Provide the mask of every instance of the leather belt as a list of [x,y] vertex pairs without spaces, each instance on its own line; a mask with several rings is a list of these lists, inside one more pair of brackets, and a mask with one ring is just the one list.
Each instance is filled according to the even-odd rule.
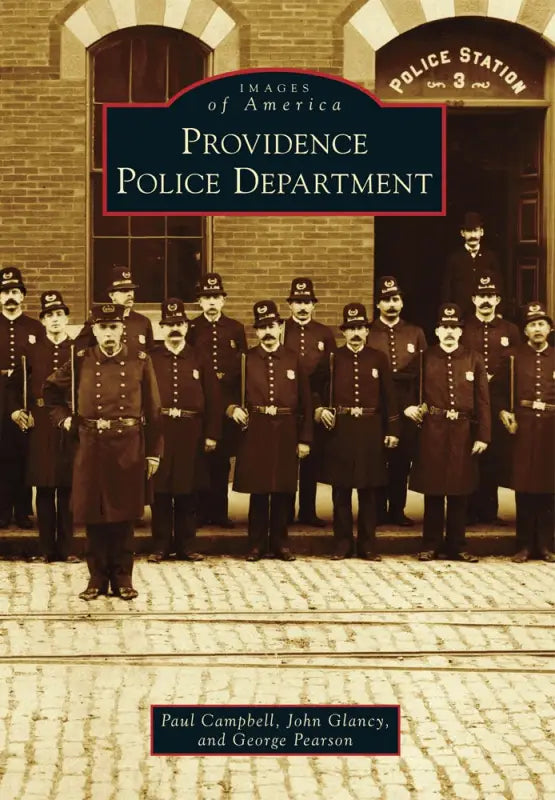
[[44,399],[42,398],[37,398],[35,401],[35,405],[38,407],[44,407],[45,403]]
[[161,408],[160,411],[162,415],[174,418],[194,417],[200,413],[199,411],[195,410],[184,409],[174,407],[170,408]]
[[291,408],[285,407],[280,407],[273,405],[267,406],[251,406],[250,409],[251,412],[269,415],[273,416],[278,415],[291,415],[295,412]]
[[89,429],[94,429],[99,431],[112,429],[115,428],[136,426],[141,424],[141,420],[136,418],[129,418],[107,419],[100,418],[98,419],[80,418],[80,424]]
[[530,400],[521,400],[519,404],[523,407],[531,408],[535,410],[546,411],[555,411],[555,404],[552,404],[537,400],[532,401]]
[[471,419],[471,414],[466,411],[461,411],[454,409],[444,409],[433,406],[428,406],[428,413],[433,415],[443,416],[450,420],[467,419]]
[[339,406],[337,409],[337,413],[341,415],[350,415],[355,417],[376,415],[378,409],[366,407],[349,407]]

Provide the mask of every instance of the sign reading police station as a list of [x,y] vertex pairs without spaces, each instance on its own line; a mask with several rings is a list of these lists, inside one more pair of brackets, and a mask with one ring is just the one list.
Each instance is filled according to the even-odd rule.
[[208,79],[189,87],[167,104],[106,104],[104,108],[103,212],[108,215],[201,215],[332,214],[445,215],[445,107],[438,104],[414,106],[384,105],[358,85],[326,75],[281,69],[243,71]]

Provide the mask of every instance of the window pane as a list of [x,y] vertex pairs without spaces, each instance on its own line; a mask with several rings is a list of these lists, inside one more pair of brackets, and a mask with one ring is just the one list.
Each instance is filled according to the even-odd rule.
[[130,40],[109,41],[96,52],[94,60],[94,92],[93,99],[97,102],[113,102],[120,101],[127,102],[129,98],[130,46]]
[[165,236],[165,217],[161,216],[138,216],[131,218],[131,231],[132,235],[136,235],[149,236],[153,235],[158,236]]
[[183,88],[204,78],[204,53],[200,52],[198,46],[194,46],[190,39],[181,39],[171,42],[169,46],[169,92],[168,97],[171,97]]
[[164,298],[164,267],[165,241],[162,237],[158,239],[134,239],[131,243],[131,267],[134,280],[139,286],[135,293],[136,302],[161,302]]
[[102,173],[91,173],[91,185],[93,212],[92,219],[92,234],[95,236],[126,236],[128,233],[128,217],[111,217],[102,215]]
[[179,237],[180,236],[202,236],[202,218],[194,216],[187,217],[183,216],[167,217],[167,229],[168,235]]
[[168,296],[178,297],[187,302],[192,302],[196,300],[195,286],[201,274],[201,239],[168,239],[168,248],[167,276],[168,284]]
[[146,33],[133,39],[132,54],[132,87],[131,98],[133,102],[147,102],[164,101],[166,97],[166,43]]
[[109,299],[107,289],[111,282],[112,276],[112,267],[115,265],[124,265],[128,263],[128,240],[123,238],[119,239],[114,238],[112,239],[93,239],[93,273],[94,277],[93,296],[94,302],[101,302]]

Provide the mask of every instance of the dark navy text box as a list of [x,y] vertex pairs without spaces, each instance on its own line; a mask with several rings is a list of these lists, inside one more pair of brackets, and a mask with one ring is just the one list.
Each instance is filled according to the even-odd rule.
[[256,705],[250,706],[180,705],[160,706],[151,706],[151,755],[400,755],[400,706],[351,705]]

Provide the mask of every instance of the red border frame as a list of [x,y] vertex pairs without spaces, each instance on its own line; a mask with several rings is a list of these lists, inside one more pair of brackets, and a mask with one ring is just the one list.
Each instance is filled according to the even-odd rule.
[[[323,72],[305,69],[294,69],[286,67],[267,67],[232,71],[205,78],[186,87],[164,103],[103,103],[102,184],[102,214],[109,217],[128,216],[136,217],[143,216],[199,216],[203,217],[222,216],[239,217],[243,216],[266,217],[311,216],[446,216],[446,167],[447,105],[443,103],[411,103],[382,101],[368,90],[350,80]],[[195,212],[187,211],[169,213],[160,211],[152,212],[129,212],[107,211],[107,189],[106,184],[107,162],[106,133],[108,108],[134,107],[139,108],[156,108],[169,107],[182,95],[201,85],[213,82],[222,78],[240,75],[249,75],[265,72],[300,74],[328,78],[348,85],[368,95],[381,107],[410,107],[414,108],[433,107],[442,109],[442,211],[421,212],[351,211],[269,211],[265,212],[249,211],[236,211]]]
[[[354,757],[383,756],[388,757],[401,757],[400,735],[401,723],[401,704],[358,704],[354,706],[350,704],[288,704],[253,704],[249,705],[241,704],[150,704],[150,756],[177,757],[183,756],[204,757],[232,756],[259,757]],[[284,708],[282,707],[305,708],[320,708],[341,709],[354,707],[363,709],[374,708],[398,708],[397,753],[332,753],[304,752],[300,753],[292,752],[253,753],[249,752],[242,753],[238,751],[211,753],[188,753],[184,752],[176,753],[153,753],[153,717],[155,708],[176,708],[207,709],[246,708],[250,709],[265,708]]]

